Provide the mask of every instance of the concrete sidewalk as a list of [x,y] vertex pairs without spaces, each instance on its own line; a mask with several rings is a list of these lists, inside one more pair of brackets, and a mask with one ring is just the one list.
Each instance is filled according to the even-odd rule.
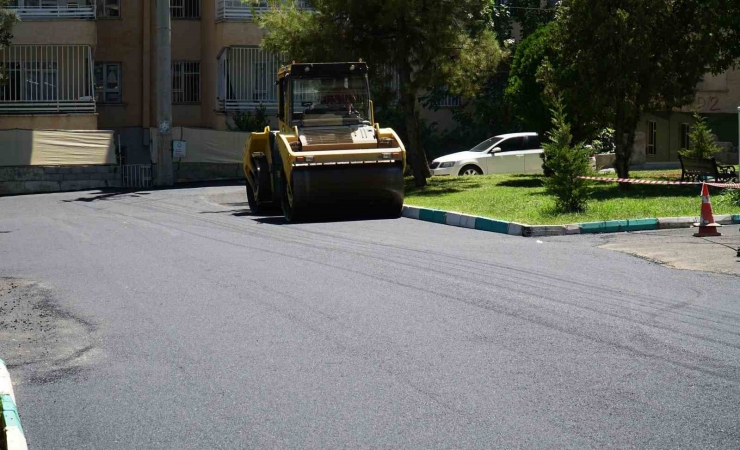
[[740,276],[740,260],[737,256],[737,250],[740,245],[740,225],[728,225],[720,228],[721,237],[699,238],[693,236],[697,229],[683,229],[609,234],[593,236],[600,241],[599,247],[630,254],[678,269],[703,271]]

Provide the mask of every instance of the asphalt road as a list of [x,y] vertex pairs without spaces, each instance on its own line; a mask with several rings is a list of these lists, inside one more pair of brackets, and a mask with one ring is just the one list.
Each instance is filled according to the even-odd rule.
[[403,219],[351,221],[287,225],[279,219],[252,217],[243,203],[242,187],[211,187],[125,194],[73,193],[0,198],[0,327],[0,356],[8,362],[15,382],[22,422],[32,449],[443,448],[740,448],[740,278],[733,276],[671,269],[630,255],[598,248],[602,241],[585,235],[539,241]]

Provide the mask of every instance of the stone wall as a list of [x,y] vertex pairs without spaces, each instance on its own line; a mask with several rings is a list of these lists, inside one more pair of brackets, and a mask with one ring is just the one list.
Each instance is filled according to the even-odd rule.
[[88,166],[12,166],[0,167],[0,195],[24,194],[82,190],[121,187],[121,177],[118,165],[90,165]]

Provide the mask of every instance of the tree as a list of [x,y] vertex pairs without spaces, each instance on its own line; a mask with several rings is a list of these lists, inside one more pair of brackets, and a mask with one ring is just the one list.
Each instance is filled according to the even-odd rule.
[[291,59],[317,62],[364,59],[373,68],[389,67],[398,72],[400,89],[399,106],[403,111],[408,135],[407,149],[417,186],[424,186],[430,173],[422,142],[419,98],[436,86],[445,86],[448,92],[454,95],[473,96],[480,88],[487,75],[495,71],[503,53],[495,38],[490,21],[490,0],[307,0],[313,11],[303,11],[296,8],[293,0],[272,0],[272,10],[260,17],[259,24],[268,31],[261,45],[268,51],[281,52]]
[[682,149],[678,151],[682,156],[700,159],[708,159],[722,150],[716,143],[711,131],[706,123],[706,119],[697,113],[694,113],[695,124],[693,129],[689,134],[690,141],[694,149]]
[[226,124],[230,131],[250,132],[261,131],[265,129],[269,123],[266,111],[266,107],[260,104],[255,110],[254,113],[251,111],[237,111],[232,114],[231,118],[233,125],[227,121]]
[[571,94],[565,96],[570,110],[590,110],[591,119],[602,125],[614,124],[616,146],[616,169],[619,177],[628,177],[630,160],[639,118],[646,110],[657,109],[665,110],[690,103],[694,99],[696,85],[707,71],[720,72],[731,66],[740,55],[740,3],[735,0],[617,0],[613,1],[563,0],[553,34],[554,46],[562,62],[551,79],[562,90]]
[[555,18],[556,7],[558,2],[552,1],[548,1],[543,4],[542,0],[509,0],[505,2],[497,0],[492,0],[493,5],[492,9],[494,26],[497,35],[500,41],[508,39],[511,34],[512,27],[514,23],[518,24],[520,35],[517,37],[522,40],[549,23]]
[[558,97],[554,101],[555,105],[552,111],[552,129],[548,134],[549,142],[543,144],[545,159],[548,167],[552,172],[550,176],[545,179],[545,186],[548,193],[555,196],[557,210],[565,212],[578,212],[585,209],[589,191],[588,182],[578,177],[590,174],[589,150],[581,143],[571,145],[573,137],[565,112],[562,98]]
[[[9,46],[13,37],[12,33],[12,29],[15,23],[19,21],[19,19],[15,12],[5,8],[9,5],[10,0],[0,0],[0,51],[4,50],[5,48]],[[5,69],[3,66],[0,70],[0,84],[6,84],[6,79]]]
[[550,111],[544,99],[544,85],[537,80],[537,72],[545,59],[555,59],[556,55],[550,43],[552,30],[552,26],[548,25],[537,30],[518,45],[514,56],[505,93],[505,97],[508,103],[512,105],[513,113],[526,129],[536,131],[542,136],[550,127]]

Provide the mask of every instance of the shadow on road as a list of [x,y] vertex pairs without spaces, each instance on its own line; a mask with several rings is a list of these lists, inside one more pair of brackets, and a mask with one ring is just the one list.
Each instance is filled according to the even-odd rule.
[[[191,189],[209,187],[219,187],[244,186],[244,180],[220,180],[216,181],[179,183],[173,186],[165,187],[154,187],[143,189],[110,188],[97,190],[96,195],[83,197],[71,200],[62,200],[62,202],[90,202],[110,200],[124,197],[133,198],[139,197],[145,195],[150,195],[150,193],[158,191],[170,190]],[[244,202],[240,204],[234,204],[234,206],[243,206]]]

